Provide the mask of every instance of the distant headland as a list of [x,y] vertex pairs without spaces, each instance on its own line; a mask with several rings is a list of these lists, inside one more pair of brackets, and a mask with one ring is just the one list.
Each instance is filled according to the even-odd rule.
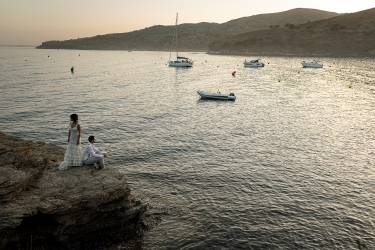
[[[312,56],[348,56],[371,57],[375,56],[375,8],[348,14],[341,14],[313,9],[304,9],[300,8],[277,13],[256,15],[232,20],[222,24],[212,23],[182,24],[178,25],[179,33],[179,51],[205,52],[209,54],[244,55],[289,55]],[[172,40],[173,26],[165,26],[157,25],[151,27],[126,33],[111,34],[61,41],[46,41],[36,48],[41,49],[68,49],[91,50],[121,50],[144,51],[170,51]]]

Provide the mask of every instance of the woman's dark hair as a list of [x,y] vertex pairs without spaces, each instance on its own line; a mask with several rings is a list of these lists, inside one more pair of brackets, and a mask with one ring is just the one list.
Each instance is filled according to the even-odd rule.
[[88,139],[89,143],[90,142],[96,137],[94,136],[89,136]]
[[78,115],[76,114],[71,114],[70,118],[75,122],[78,122]]

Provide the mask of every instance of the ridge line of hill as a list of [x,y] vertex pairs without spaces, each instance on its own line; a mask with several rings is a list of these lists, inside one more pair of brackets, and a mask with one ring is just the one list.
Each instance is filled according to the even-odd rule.
[[[340,16],[338,13],[324,11],[313,9],[308,9],[298,8],[281,12],[266,14],[262,14],[239,18],[221,24],[215,23],[203,22],[195,24],[184,23],[179,25],[178,29],[179,47],[179,51],[187,51],[208,52],[210,44],[216,41],[244,33],[254,31],[267,29],[271,26],[282,26],[288,23],[292,23],[296,25],[303,23]],[[157,25],[147,28],[130,32],[101,35],[90,37],[60,41],[46,41],[36,48],[43,49],[69,49],[92,50],[131,50],[154,51],[169,51],[171,47],[174,25],[165,26],[161,25]]]

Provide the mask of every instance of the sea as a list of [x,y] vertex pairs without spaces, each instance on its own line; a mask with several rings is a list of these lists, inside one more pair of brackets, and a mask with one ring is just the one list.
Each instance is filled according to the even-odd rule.
[[[0,132],[32,141],[42,141],[66,148],[70,114],[77,113],[82,129],[82,148],[91,134],[97,137],[96,146],[109,154],[105,166],[117,169],[125,174],[134,195],[148,205],[151,213],[160,217],[159,223],[134,242],[116,246],[116,249],[361,249],[375,249],[375,131],[375,58],[362,58],[239,56],[225,56],[191,52],[179,53],[195,61],[192,68],[172,68],[167,66],[170,52],[132,51],[44,50],[27,47],[1,47],[0,52]],[[236,101],[201,100],[196,90],[236,94]],[[265,68],[243,68],[243,61],[260,58],[265,64]],[[319,59],[324,66],[320,69],[302,68],[301,61],[310,61]]]

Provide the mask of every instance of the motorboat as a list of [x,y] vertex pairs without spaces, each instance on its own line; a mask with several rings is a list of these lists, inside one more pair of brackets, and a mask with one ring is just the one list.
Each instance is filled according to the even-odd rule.
[[[171,67],[192,67],[193,65],[193,61],[190,59],[186,57],[182,57],[178,55],[178,38],[177,34],[178,34],[177,30],[178,24],[178,12],[176,15],[176,20],[173,38],[172,41],[172,42],[168,64]],[[176,46],[176,60],[171,60],[172,50],[175,42]]]
[[301,63],[304,68],[323,68],[323,64],[320,64],[319,61],[315,60],[311,62],[307,62],[303,61]]
[[234,93],[227,94],[223,94],[219,92],[219,91],[215,93],[198,90],[197,93],[200,95],[201,99],[208,99],[225,100],[232,100],[234,101],[236,99],[236,95],[235,97]]
[[264,67],[265,65],[264,63],[260,62],[260,59],[252,60],[248,61],[245,59],[244,63],[243,63],[245,67]]

